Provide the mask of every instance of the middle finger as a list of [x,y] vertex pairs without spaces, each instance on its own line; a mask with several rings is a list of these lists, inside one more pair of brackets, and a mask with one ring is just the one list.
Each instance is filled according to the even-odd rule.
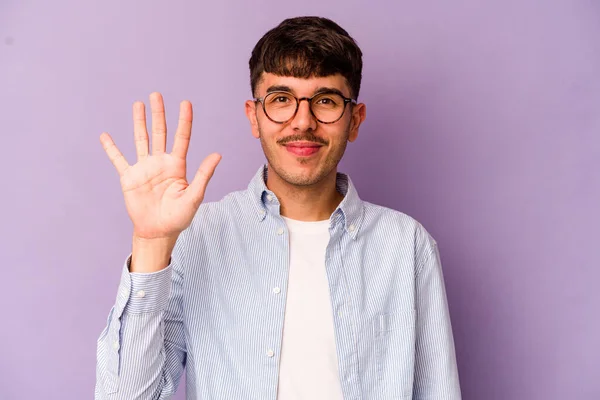
[[163,99],[160,93],[155,92],[150,95],[150,101],[152,117],[152,154],[156,155],[165,153],[166,145],[166,129],[165,112]]

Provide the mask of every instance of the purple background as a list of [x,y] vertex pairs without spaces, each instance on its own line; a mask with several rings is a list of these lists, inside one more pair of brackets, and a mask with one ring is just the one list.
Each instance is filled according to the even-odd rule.
[[594,0],[428,1],[373,2],[305,0],[300,2],[86,1],[2,1],[0,8],[0,125],[2,137],[0,238],[2,261],[0,336],[0,397],[4,399],[84,399],[93,397],[96,341],[115,298],[122,263],[130,249],[131,225],[125,210],[117,176],[97,140],[103,130],[110,132],[130,161],[134,160],[130,104],[156,90],[164,94],[172,134],[180,100],[189,99],[194,104],[196,118],[189,158],[191,172],[209,152],[220,151],[224,156],[206,196],[211,201],[245,186],[263,159],[259,143],[252,138],[242,104],[250,96],[247,63],[252,48],[261,35],[286,17],[317,14],[335,19],[354,36],[364,51],[365,69],[360,100],[368,104],[368,116],[357,142],[350,145],[341,169],[350,173],[363,199],[402,210],[422,222],[440,244],[454,329],[464,400],[600,399],[600,290],[600,211],[600,3]]

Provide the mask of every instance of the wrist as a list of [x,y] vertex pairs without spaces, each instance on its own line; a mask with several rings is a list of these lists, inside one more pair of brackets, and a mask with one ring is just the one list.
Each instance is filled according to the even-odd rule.
[[169,265],[171,256],[176,243],[177,237],[155,238],[151,239],[141,238],[134,235],[132,243],[132,253],[130,265],[130,272],[135,272],[148,273],[160,271]]

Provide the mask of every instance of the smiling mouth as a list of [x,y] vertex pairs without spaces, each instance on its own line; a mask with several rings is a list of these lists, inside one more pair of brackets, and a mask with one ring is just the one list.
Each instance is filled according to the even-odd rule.
[[284,145],[287,151],[295,155],[305,157],[313,155],[317,153],[323,145],[312,142],[291,142],[293,143],[288,143]]

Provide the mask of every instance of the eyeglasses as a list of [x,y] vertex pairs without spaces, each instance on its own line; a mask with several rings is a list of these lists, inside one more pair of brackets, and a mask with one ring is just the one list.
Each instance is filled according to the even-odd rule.
[[256,98],[255,101],[261,103],[266,116],[272,121],[279,124],[285,123],[294,118],[298,110],[300,102],[305,99],[308,102],[311,113],[318,122],[325,124],[329,124],[337,122],[343,116],[347,103],[356,104],[356,101],[334,92],[324,92],[318,93],[310,97],[297,98],[291,93],[283,91],[274,91],[261,98]]

